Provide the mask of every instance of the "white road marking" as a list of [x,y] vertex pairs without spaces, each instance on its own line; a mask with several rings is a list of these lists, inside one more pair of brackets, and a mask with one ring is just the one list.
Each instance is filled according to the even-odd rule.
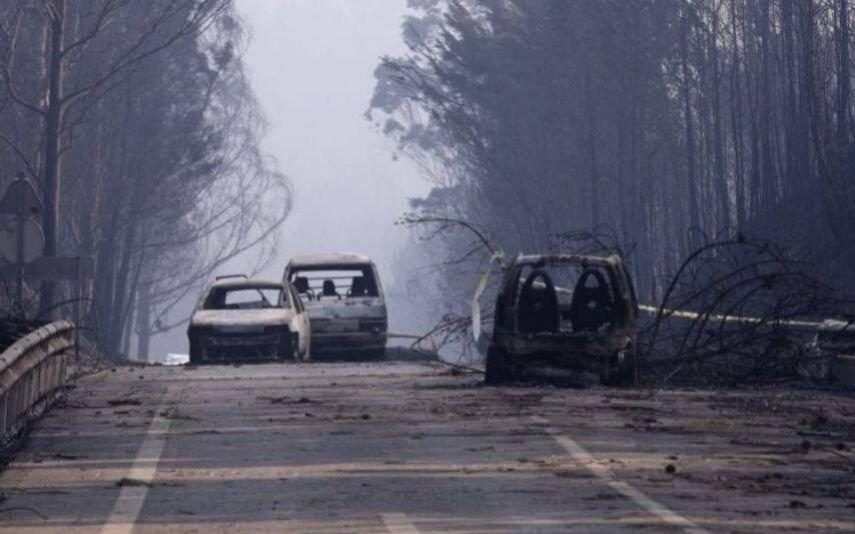
[[391,534],[418,534],[419,532],[418,528],[411,522],[405,514],[401,513],[387,513],[380,516],[387,530]]
[[[609,468],[599,463],[581,446],[568,436],[561,433],[556,429],[551,427],[546,427],[545,431],[570,454],[573,459],[585,467],[594,475],[614,490],[633,501],[639,506],[668,524],[683,528],[688,534],[709,534],[708,531],[699,527],[689,520],[650,498],[640,491],[627,483],[617,480]],[[533,416],[531,420],[541,423],[550,424],[544,417]]]
[[111,513],[101,530],[101,534],[130,534],[139,516],[151,483],[154,479],[170,425],[170,420],[160,415],[167,407],[167,400],[171,397],[169,391],[157,409],[135,459],[125,478],[134,485],[123,485]]

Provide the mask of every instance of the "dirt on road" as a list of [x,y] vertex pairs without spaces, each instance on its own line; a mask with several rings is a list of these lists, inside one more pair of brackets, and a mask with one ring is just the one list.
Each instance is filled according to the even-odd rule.
[[83,379],[38,426],[28,442],[0,478],[0,532],[604,532],[644,530],[651,532],[855,532],[855,398],[837,393],[805,390],[663,391],[529,387],[483,387],[480,376],[461,373],[436,364],[387,362],[335,364],[120,368]]

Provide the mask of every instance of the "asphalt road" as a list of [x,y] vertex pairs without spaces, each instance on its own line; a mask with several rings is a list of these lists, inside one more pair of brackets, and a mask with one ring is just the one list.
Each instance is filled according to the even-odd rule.
[[855,401],[850,397],[813,391],[663,392],[651,397],[646,391],[536,387],[482,387],[478,376],[454,374],[442,366],[390,363],[121,368],[84,379],[37,426],[31,438],[0,477],[0,532],[395,532],[814,532],[855,531]]

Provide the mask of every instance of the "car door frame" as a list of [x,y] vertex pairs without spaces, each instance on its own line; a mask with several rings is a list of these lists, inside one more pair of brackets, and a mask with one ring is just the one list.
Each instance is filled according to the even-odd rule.
[[285,287],[288,293],[291,306],[294,311],[294,320],[298,325],[300,332],[298,339],[298,351],[303,356],[308,356],[311,332],[308,313],[302,300],[292,283],[285,281]]

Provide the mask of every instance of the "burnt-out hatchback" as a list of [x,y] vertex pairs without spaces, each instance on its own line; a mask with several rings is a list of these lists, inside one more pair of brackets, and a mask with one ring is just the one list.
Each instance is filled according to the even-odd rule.
[[320,355],[366,358],[382,358],[385,352],[388,320],[383,290],[376,267],[370,259],[363,255],[347,253],[326,253],[295,257],[287,265],[284,272],[284,280],[294,285],[309,313],[312,328],[313,354]]
[[486,382],[491,383],[511,382],[543,367],[597,374],[604,384],[630,384],[635,381],[636,367],[635,350],[636,346],[638,305],[630,278],[621,259],[617,256],[604,257],[572,255],[519,255],[506,270],[497,299],[492,337],[488,349],[486,365]]
[[292,285],[279,280],[251,279],[241,275],[218,278],[203,294],[192,316],[188,330],[191,364],[218,362],[242,362],[290,359],[304,361],[309,359],[311,338],[309,319],[302,302]]

